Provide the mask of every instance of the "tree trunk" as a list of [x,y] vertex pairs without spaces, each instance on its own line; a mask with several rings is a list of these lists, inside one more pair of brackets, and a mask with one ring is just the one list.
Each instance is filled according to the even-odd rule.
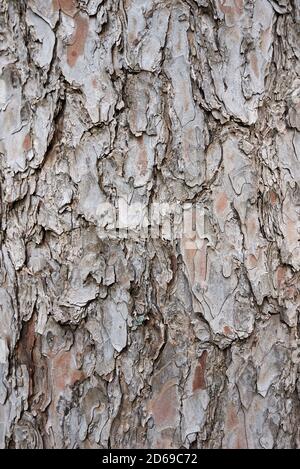
[[299,0],[1,0],[0,105],[1,198],[0,343],[0,447],[11,448],[299,448],[300,402],[298,316],[300,308],[300,139]]

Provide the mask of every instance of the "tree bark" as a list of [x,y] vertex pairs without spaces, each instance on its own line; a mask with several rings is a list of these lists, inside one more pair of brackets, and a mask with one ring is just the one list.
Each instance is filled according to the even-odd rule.
[[0,7],[0,166],[1,170],[0,335],[0,447],[5,448],[294,448],[300,447],[299,315],[300,305],[300,141],[299,0],[2,0]]

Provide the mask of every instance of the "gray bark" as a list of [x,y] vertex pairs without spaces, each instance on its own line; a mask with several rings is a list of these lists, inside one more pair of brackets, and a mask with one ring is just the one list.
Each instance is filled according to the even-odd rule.
[[[299,0],[2,0],[0,7],[0,166],[1,170],[0,335],[0,447],[7,448],[295,448],[300,446],[299,316],[300,300],[300,144]],[[169,216],[169,206],[186,209],[193,222],[192,231],[174,236],[178,212]],[[154,236],[137,207],[150,211],[156,203],[163,208],[151,225],[158,235]],[[124,225],[120,225],[122,201],[133,209]],[[196,213],[201,213],[201,230],[195,222]]]

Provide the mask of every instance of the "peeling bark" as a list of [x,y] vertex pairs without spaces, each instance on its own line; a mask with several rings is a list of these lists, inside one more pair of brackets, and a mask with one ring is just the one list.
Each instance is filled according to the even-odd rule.
[[[0,334],[0,448],[298,448],[300,444],[299,318],[300,304],[300,96],[299,41],[300,4],[298,0],[2,0],[0,7],[0,165],[1,169]],[[178,209],[192,207],[184,213],[193,226],[200,206],[204,229],[174,237],[174,230],[181,227]],[[147,217],[155,204],[163,208],[157,219],[154,211],[150,235]],[[129,214],[129,231],[119,207],[124,203]],[[169,206],[177,207],[169,220]]]

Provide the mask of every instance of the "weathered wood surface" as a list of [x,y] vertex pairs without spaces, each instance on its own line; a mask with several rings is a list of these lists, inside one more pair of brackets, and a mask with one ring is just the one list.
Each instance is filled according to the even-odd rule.
[[[299,316],[300,300],[300,103],[299,42],[300,0],[0,0],[0,163],[1,167],[0,342],[0,446],[22,448],[181,448],[294,448],[300,446]],[[132,220],[130,235],[124,239],[105,236],[114,222],[110,208],[122,200],[148,208],[152,203],[200,203],[204,211],[205,236],[188,240],[184,238],[140,236],[139,216]]]

